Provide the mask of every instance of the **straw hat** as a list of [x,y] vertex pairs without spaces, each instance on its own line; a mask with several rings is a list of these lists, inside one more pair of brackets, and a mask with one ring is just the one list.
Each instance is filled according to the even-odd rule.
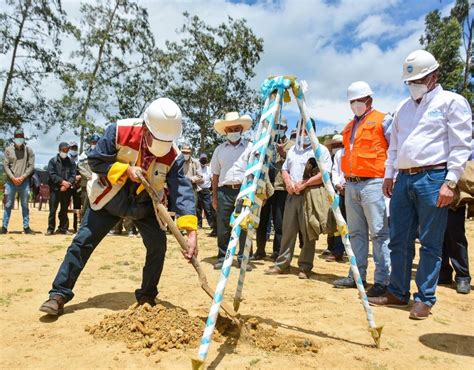
[[226,135],[225,128],[233,126],[239,125],[243,127],[243,132],[249,130],[252,124],[252,118],[248,115],[239,116],[239,112],[230,112],[225,114],[225,119],[223,120],[217,119],[214,124],[214,128],[220,135]]
[[332,137],[331,144],[338,144],[343,142],[343,136],[341,134],[337,134]]

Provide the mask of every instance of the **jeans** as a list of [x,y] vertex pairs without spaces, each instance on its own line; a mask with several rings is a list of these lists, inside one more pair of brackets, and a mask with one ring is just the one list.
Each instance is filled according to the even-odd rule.
[[[58,294],[64,297],[68,301],[72,299],[74,295],[72,290],[81,272],[95,248],[111,229],[120,219],[120,217],[113,215],[104,209],[94,211],[89,207],[85,212],[83,220],[77,233],[67,251],[64,259],[54,280],[52,289],[49,291],[50,296]],[[141,287],[134,292],[137,299],[148,297],[154,299],[158,293],[157,286],[162,272],[166,250],[166,236],[164,231],[160,227],[154,214],[141,219],[135,219],[134,222],[139,230],[146,248],[146,257],[142,275],[142,282]]]
[[29,180],[25,180],[21,185],[17,186],[12,183],[8,181],[5,184],[5,190],[6,200],[4,212],[3,217],[3,227],[8,228],[9,221],[17,192],[19,193],[20,201],[22,210],[23,224],[23,228],[29,228],[29,210],[28,206],[29,190]]
[[430,306],[434,305],[436,301],[435,293],[441,265],[441,261],[443,241],[447,223],[448,213],[448,207],[440,208],[436,207],[440,188],[444,181],[446,174],[446,170],[432,170],[413,175],[400,173],[395,184],[390,204],[390,244],[392,268],[388,290],[399,299],[408,302],[410,297],[410,284],[412,269],[412,247],[419,228],[419,239],[421,243],[420,252],[420,258],[415,279],[419,291],[414,296],[415,301],[424,303]]
[[[444,239],[442,257],[442,263],[439,276],[439,280],[448,281],[452,281],[453,268],[455,273],[455,281],[458,282],[464,280],[470,283],[471,279],[469,269],[468,246],[468,242],[466,238],[465,226],[466,204],[454,210],[448,209],[448,218],[446,230],[444,235]],[[451,268],[450,261],[452,265]]]
[[54,232],[56,224],[56,212],[59,205],[60,205],[60,210],[58,215],[59,221],[58,231],[64,232],[68,230],[69,226],[69,221],[67,213],[69,204],[71,199],[72,190],[70,189],[63,192],[59,191],[51,191],[50,195],[49,204],[48,231]]
[[[350,235],[350,241],[355,257],[362,281],[366,281],[369,247],[369,230],[372,237],[373,247],[373,258],[375,266],[374,282],[384,285],[388,285],[390,273],[390,252],[388,247],[389,241],[389,232],[385,201],[382,189],[383,178],[375,178],[357,183],[353,182],[347,182],[345,192],[345,203],[347,218],[347,222]],[[352,276],[351,269],[348,276]]]
[[[233,189],[225,187],[219,187],[217,191],[218,200],[217,213],[217,228],[218,250],[218,261],[224,261],[231,234],[232,226],[230,226],[230,219],[235,207],[235,202],[240,189]],[[239,243],[238,260],[241,260],[243,256],[243,252],[247,233],[245,229],[241,229]]]

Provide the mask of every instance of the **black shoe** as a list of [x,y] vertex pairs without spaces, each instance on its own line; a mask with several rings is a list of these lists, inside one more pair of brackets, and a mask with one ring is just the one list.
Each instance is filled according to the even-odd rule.
[[442,285],[451,286],[453,282],[452,279],[440,279],[442,278],[438,279],[438,285]]
[[35,234],[35,233],[30,227],[26,227],[25,229],[24,227],[24,233],[30,235]]
[[470,284],[471,283],[467,280],[460,280],[457,282],[456,289],[457,293],[462,294],[469,294],[471,289]]
[[[352,277],[346,277],[334,281],[333,283],[334,287],[339,288],[357,288],[357,287],[356,283]],[[363,281],[363,283],[364,289],[367,285],[366,281]]]
[[213,265],[214,270],[220,270],[222,268],[223,264],[223,259],[222,261],[218,260],[214,265],[214,267]]
[[207,235],[210,237],[217,237],[217,232],[213,231]]
[[44,234],[47,236],[50,236],[54,234],[52,230],[46,230],[48,231]]
[[7,228],[2,226],[0,233],[1,234],[7,234],[8,232]]
[[137,301],[139,305],[143,305],[147,303],[152,307],[156,305],[156,303],[155,298],[144,296],[146,297],[142,297],[138,299],[137,300]]
[[73,233],[68,230],[59,230],[59,228],[56,232],[56,234],[67,235],[72,235]]
[[370,297],[379,297],[385,294],[386,290],[387,290],[387,286],[379,283],[375,283],[367,292],[367,296]]
[[[253,268],[252,267],[249,262],[248,264],[247,262],[246,270],[247,272],[252,271]],[[241,263],[239,260],[238,264],[239,270],[241,267]]]
[[250,258],[250,260],[262,260],[266,257],[266,253],[260,254],[262,253],[254,253]]

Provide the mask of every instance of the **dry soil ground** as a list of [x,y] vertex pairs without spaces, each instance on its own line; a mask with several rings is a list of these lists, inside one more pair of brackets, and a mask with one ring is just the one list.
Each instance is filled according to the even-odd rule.
[[[268,261],[255,263],[255,269],[247,275],[241,312],[245,317],[257,318],[265,335],[291,339],[295,337],[306,338],[313,343],[317,351],[270,350],[244,338],[235,342],[224,337],[212,344],[207,364],[213,368],[353,368],[376,369],[427,368],[474,368],[474,293],[466,296],[457,294],[453,288],[440,286],[437,293],[439,299],[429,320],[413,321],[408,319],[409,309],[374,308],[377,325],[384,325],[381,348],[376,349],[368,332],[364,313],[356,291],[333,289],[331,281],[346,274],[348,263],[327,263],[318,256],[326,244],[320,240],[315,263],[314,274],[310,280],[299,280],[295,274],[275,277],[263,275],[263,270],[272,264]],[[31,209],[32,228],[40,232],[33,236],[20,234],[21,224],[19,210],[13,212],[9,234],[0,236],[0,326],[0,368],[83,368],[190,368],[189,354],[195,353],[196,349],[182,346],[164,351],[133,350],[131,345],[119,340],[100,338],[85,331],[103,321],[105,315],[122,314],[134,301],[133,291],[139,285],[145,250],[140,239],[121,236],[108,236],[96,250],[76,285],[74,300],[67,305],[63,316],[55,321],[37,310],[46,297],[53,278],[72,237],[57,235],[46,237],[47,212]],[[175,242],[169,237],[167,257],[160,285],[159,301],[169,312],[163,311],[163,318],[185,314],[184,322],[196,322],[195,317],[206,317],[211,302],[200,288],[193,268],[185,263]],[[216,239],[207,236],[208,229],[199,234],[200,252],[199,258],[207,274],[211,287],[215,286],[219,274],[212,269],[216,247]],[[471,266],[474,266],[474,222],[468,220],[467,225],[470,244]],[[230,303],[235,288],[238,270],[233,269],[225,298]],[[183,336],[187,331],[174,327],[172,335]],[[159,331],[159,316],[152,322]],[[150,316],[138,318],[147,325]],[[374,270],[371,263],[369,275],[369,283]],[[163,328],[170,327],[168,323],[163,323]]]

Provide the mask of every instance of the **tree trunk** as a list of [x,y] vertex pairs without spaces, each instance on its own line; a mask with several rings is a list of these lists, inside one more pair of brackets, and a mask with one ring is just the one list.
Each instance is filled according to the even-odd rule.
[[84,142],[85,128],[86,115],[89,108],[91,98],[94,87],[94,82],[101,63],[104,48],[111,30],[112,23],[116,12],[119,5],[119,1],[116,1],[115,6],[113,10],[110,18],[107,25],[105,35],[99,48],[97,60],[91,77],[88,86],[86,98],[79,117],[79,121],[81,126],[80,133],[80,145],[79,152],[83,151]]
[[28,11],[31,4],[28,0],[25,5],[25,9],[21,13],[22,18],[17,35],[14,41],[14,45],[12,57],[9,70],[8,72],[4,89],[2,96],[2,100],[0,108],[0,117],[3,117],[5,110],[5,106],[9,88],[12,82],[15,64],[18,46],[22,36],[23,27],[28,15]]

